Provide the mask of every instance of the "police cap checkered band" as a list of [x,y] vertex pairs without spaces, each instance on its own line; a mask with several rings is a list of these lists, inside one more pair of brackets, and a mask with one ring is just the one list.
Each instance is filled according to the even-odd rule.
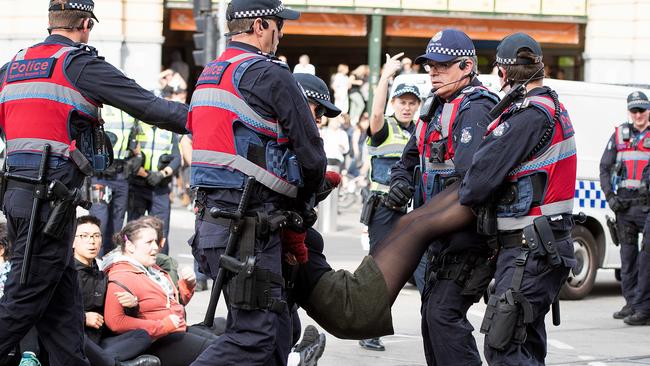
[[93,12],[94,10],[94,4],[93,0],[73,0],[60,4],[50,3],[49,11],[55,11],[74,10],[83,11],[91,13],[91,17],[97,20],[97,19]]
[[454,56],[475,56],[476,54],[475,49],[455,49],[440,47],[434,45],[430,45],[427,49],[427,53],[435,53]]
[[322,94],[311,90],[305,90],[305,94],[308,98],[312,98],[321,100],[330,101],[330,99],[329,95]]
[[419,90],[416,85],[404,84],[399,84],[395,89],[395,90],[392,96],[394,98],[399,97],[405,94],[409,94],[409,93],[414,95],[418,98],[420,98],[420,94]]
[[628,110],[635,108],[642,109],[650,109],[650,102],[646,94],[640,91],[636,91],[628,95],[627,100],[627,104]]
[[284,10],[284,4],[272,9],[266,9],[248,10],[237,12],[233,12],[230,16],[231,20],[232,19],[255,18],[267,16],[272,16]]
[[285,7],[280,0],[232,0],[229,6],[227,16],[226,14],[227,20],[240,19],[246,19],[275,16],[284,19],[293,20],[298,19],[301,13]]
[[[537,64],[542,62],[542,49],[538,42],[528,35],[520,32],[512,34],[504,38],[497,47],[496,60],[496,64],[509,65],[522,65]],[[518,57],[518,53],[523,50],[527,50],[535,56],[529,57]]]

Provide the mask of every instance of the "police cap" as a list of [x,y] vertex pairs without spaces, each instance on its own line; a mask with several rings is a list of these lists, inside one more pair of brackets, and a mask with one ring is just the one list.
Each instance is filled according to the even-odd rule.
[[395,89],[393,93],[392,98],[394,98],[402,96],[406,94],[411,94],[415,96],[419,99],[420,99],[420,94],[419,90],[417,86],[412,84],[403,83],[398,85]]
[[459,57],[465,56],[469,57],[477,55],[472,41],[464,32],[454,29],[443,29],[434,35],[429,42],[426,49],[426,53],[416,58],[415,63],[422,64],[429,60],[442,63],[451,61]]
[[58,11],[75,10],[88,12],[92,18],[99,22],[97,18],[93,13],[94,7],[94,0],[66,0],[65,3],[57,4],[50,0],[49,11]]
[[[537,64],[542,61],[542,49],[538,42],[528,35],[520,32],[509,35],[502,40],[497,47],[496,59],[496,63],[502,65],[522,65]],[[517,57],[518,53],[525,49],[526,49],[534,54],[533,59],[527,58]]]
[[304,73],[297,73],[293,76],[303,89],[307,98],[324,107],[325,109],[325,116],[330,118],[337,117],[342,111],[334,105],[330,100],[330,92],[325,82],[321,79],[313,75]]
[[650,109],[650,102],[646,94],[640,91],[636,91],[628,95],[627,100],[627,104],[628,110],[637,109],[643,109],[645,110]]
[[300,16],[300,12],[290,9],[285,7],[280,0],[232,0],[228,9],[227,20],[251,18],[269,17],[273,16],[289,20],[297,20]]

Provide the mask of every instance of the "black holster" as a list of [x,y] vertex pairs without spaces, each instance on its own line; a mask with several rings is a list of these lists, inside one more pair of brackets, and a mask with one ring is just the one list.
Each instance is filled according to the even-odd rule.
[[52,208],[43,231],[47,235],[59,239],[63,238],[69,222],[76,215],[76,206],[81,206],[87,209],[90,209],[90,203],[83,200],[82,191],[77,188],[69,189],[61,182],[57,180],[53,180],[48,186],[48,195],[53,200],[51,203]]
[[376,207],[381,203],[383,198],[386,194],[376,192],[372,192],[363,203],[360,219],[360,222],[365,225],[369,225],[371,221],[375,211]]
[[485,316],[481,325],[480,332],[486,335],[486,341],[489,346],[498,350],[503,350],[506,346],[512,342],[519,344],[525,343],[526,337],[526,327],[524,321],[524,317],[520,310],[519,306],[515,301],[511,291],[509,290],[500,296],[491,295],[488,301]]
[[537,258],[546,257],[552,267],[559,267],[563,261],[555,245],[555,237],[548,222],[548,218],[544,216],[540,216],[534,220],[533,224],[523,228],[522,233],[525,240],[532,255]]
[[476,263],[461,292],[461,295],[468,296],[472,296],[475,302],[479,301],[486,292],[490,283],[493,278],[496,271],[496,261],[497,257],[495,256],[489,258],[481,257],[481,260]]
[[616,220],[615,219],[608,216],[606,216],[606,221],[609,232],[613,242],[616,246],[620,246],[620,241],[619,237],[618,228],[616,224]]
[[498,228],[497,223],[496,206],[492,202],[488,202],[483,206],[479,207],[476,213],[477,215],[477,233],[481,235],[492,236],[496,236]]

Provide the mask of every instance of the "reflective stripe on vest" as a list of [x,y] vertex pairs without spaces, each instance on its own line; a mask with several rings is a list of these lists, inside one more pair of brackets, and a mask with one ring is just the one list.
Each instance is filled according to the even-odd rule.
[[194,150],[192,154],[193,166],[202,165],[226,167],[236,170],[246,175],[255,177],[257,181],[276,192],[280,193],[292,198],[297,197],[298,188],[292,185],[285,180],[272,174],[266,170],[251,162],[241,156],[220,152],[205,150]]
[[518,217],[501,217],[497,218],[498,230],[508,231],[511,230],[519,230],[534,223],[534,219],[540,216],[550,216],[571,213],[573,209],[574,202],[573,198],[568,200],[560,201],[534,207],[535,213],[530,212],[529,215]]
[[129,138],[134,128],[136,120],[135,118],[116,108],[111,106],[104,106],[102,109],[102,118],[104,121],[103,127],[106,132],[115,135],[116,140],[113,146],[114,159],[125,159],[130,155],[129,144]]
[[[87,98],[69,81],[64,68],[70,52],[79,51],[79,47],[72,47],[55,44],[40,44],[33,47],[20,51],[9,64],[5,79],[0,81],[0,110],[3,114],[0,118],[3,122],[3,127],[7,141],[7,155],[26,153],[40,152],[46,143],[51,145],[52,153],[68,159],[71,146],[75,144],[70,135],[70,117],[76,114],[86,118],[89,124],[98,124],[98,106],[91,100]],[[32,59],[42,63],[43,67],[38,71],[45,71],[41,74],[24,72],[20,68],[28,68],[28,64]],[[44,69],[48,63],[50,69]],[[14,70],[16,74],[11,74],[10,70]]]
[[377,159],[390,158],[397,158],[401,157],[403,151],[410,138],[410,133],[399,126],[399,122],[392,116],[391,116],[384,119],[388,127],[388,136],[381,145],[375,147],[370,145],[371,138],[369,136],[366,142],[369,156],[374,157],[371,161],[370,169],[368,174],[370,182],[370,191],[388,192],[389,186],[372,180],[372,174],[373,166],[382,162]]
[[159,128],[153,127],[147,124],[141,124],[141,133],[137,135],[136,140],[139,142],[141,150],[145,157],[145,160],[143,166],[146,171],[158,171],[158,163],[161,156],[167,154],[171,154],[173,147],[173,133]]
[[620,177],[621,181],[617,183],[617,187],[629,189],[637,189],[641,187],[643,178],[642,174],[647,165],[650,158],[650,148],[645,146],[645,141],[650,139],[650,131],[646,131],[642,132],[634,138],[627,140],[623,139],[623,130],[626,129],[630,130],[634,127],[627,123],[617,126],[615,133],[617,154],[616,159],[617,163],[623,163],[625,168],[624,170],[625,176]]
[[[241,189],[239,182],[241,174],[253,176],[262,184],[275,192],[291,197],[296,197],[298,188],[284,179],[281,170],[286,168],[286,162],[277,161],[288,149],[288,141],[276,119],[263,117],[252,108],[241,95],[238,88],[239,80],[249,66],[268,59],[263,56],[234,47],[228,47],[220,57],[206,66],[199,80],[199,84],[193,95],[188,118],[188,128],[193,134],[192,175],[191,186]],[[266,151],[265,156],[256,156],[257,159],[266,159],[268,170],[246,159],[249,150],[247,145],[253,145]],[[252,131],[257,137],[247,136],[248,130]],[[270,148],[272,142],[278,145]]]
[[[526,98],[519,108],[534,107],[542,110],[554,124],[554,130],[548,148],[540,154],[533,156],[509,172],[506,179],[514,184],[521,178],[535,174],[546,174],[546,185],[543,189],[543,201],[537,206],[530,207],[526,214],[518,217],[497,217],[498,230],[505,231],[521,229],[531,224],[535,218],[543,215],[548,216],[571,213],[573,209],[575,189],[574,191],[577,162],[575,140],[571,123],[564,107],[560,104],[560,116],[555,119],[555,105],[552,98],[538,96]],[[503,121],[499,118],[499,123]]]

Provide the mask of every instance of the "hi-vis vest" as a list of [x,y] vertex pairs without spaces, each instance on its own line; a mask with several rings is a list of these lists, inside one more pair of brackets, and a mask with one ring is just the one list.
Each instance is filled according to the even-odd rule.
[[[550,216],[562,214],[571,214],[573,208],[577,163],[576,149],[573,128],[568,113],[561,103],[559,118],[555,118],[555,105],[552,98],[545,96],[533,96],[527,98],[520,104],[513,105],[498,118],[489,125],[487,135],[493,132],[510,114],[522,108],[533,107],[542,111],[553,124],[553,129],[549,145],[509,172],[506,178],[507,184],[515,185],[517,194],[513,201],[506,204],[500,202],[497,206],[497,218],[498,230],[503,231],[518,230],[532,224],[534,219],[540,216]],[[535,185],[533,176],[537,174],[542,174],[544,185]],[[534,202],[532,197],[541,197],[540,202]]]
[[173,147],[173,132],[167,131],[144,123],[139,125],[141,130],[136,138],[145,157],[145,160],[143,166],[146,171],[158,171],[158,163],[162,155],[171,154]]
[[640,188],[643,176],[642,174],[650,158],[650,130],[647,129],[639,134],[634,138],[625,137],[631,135],[632,124],[624,123],[616,128],[615,134],[617,155],[616,156],[616,161],[623,164],[623,169],[619,171],[623,174],[619,175],[620,182],[616,184],[618,188],[635,189]]
[[366,142],[369,156],[371,157],[371,162],[369,176],[370,184],[370,191],[388,192],[390,181],[390,169],[394,163],[399,160],[405,147],[411,136],[408,131],[400,127],[398,122],[393,115],[385,119],[388,129],[388,136],[381,145],[375,147],[370,145],[370,138],[368,137]]
[[69,158],[70,151],[75,150],[75,142],[70,134],[70,118],[74,113],[95,126],[98,122],[98,105],[81,94],[79,90],[72,85],[64,71],[64,67],[70,56],[78,52],[83,52],[82,48],[55,44],[39,44],[30,48],[20,51],[8,65],[5,76],[0,85],[0,126],[4,132],[7,142],[7,156],[11,162],[11,155],[28,157],[33,156],[39,158],[45,144],[51,145],[51,155],[66,159]]
[[129,139],[135,128],[136,120],[135,118],[120,110],[114,107],[106,105],[101,110],[101,116],[104,122],[104,130],[111,140],[115,160],[123,160],[130,157],[129,143]]
[[296,198],[299,183],[288,177],[286,166],[293,163],[299,170],[295,157],[287,148],[288,140],[277,120],[261,116],[244,100],[238,88],[240,78],[250,66],[258,62],[269,62],[268,57],[230,46],[219,58],[206,66],[199,79],[191,101],[187,127],[193,136],[193,145],[191,183],[192,187],[225,188],[239,189],[243,187],[245,176],[254,176],[257,182],[282,195]]
[[[451,101],[443,105],[429,123],[435,123],[435,128],[428,128],[428,123],[421,120],[417,122],[415,135],[418,142],[417,146],[420,158],[420,164],[418,168],[421,174],[416,193],[420,195],[417,201],[423,203],[441,190],[442,186],[436,187],[436,177],[447,178],[457,175],[453,159],[455,155],[452,138],[448,137],[453,135],[454,124],[460,110],[465,106],[464,102],[481,97],[488,97],[498,102],[498,97],[490,92],[484,86],[470,86],[465,88]],[[444,141],[445,148],[444,161],[436,162],[431,161],[431,142]]]

